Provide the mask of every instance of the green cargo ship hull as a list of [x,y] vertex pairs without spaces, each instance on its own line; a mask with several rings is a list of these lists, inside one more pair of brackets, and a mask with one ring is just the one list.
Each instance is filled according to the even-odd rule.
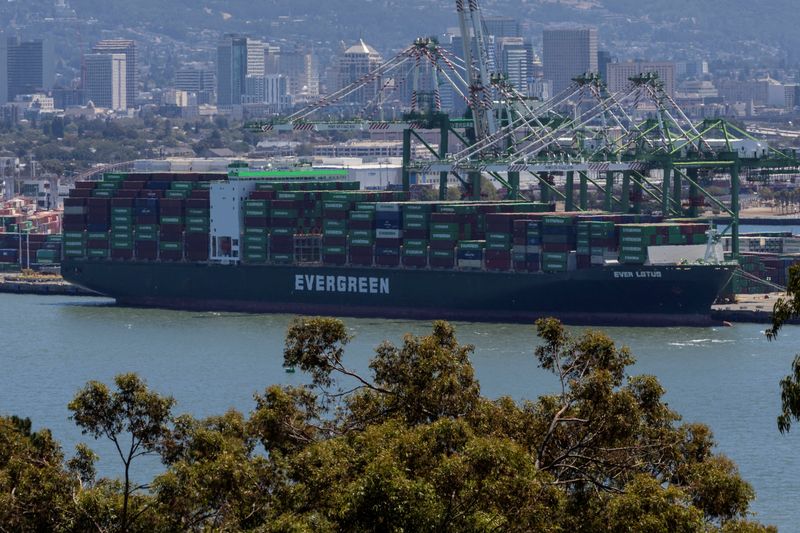
[[197,310],[213,310],[394,318],[463,320],[501,322],[529,322],[543,316],[554,316],[573,324],[610,325],[686,325],[703,326],[711,324],[710,308],[722,288],[729,282],[734,267],[723,265],[660,266],[624,265],[594,268],[561,273],[527,273],[340,266],[256,265],[230,265],[199,263],[66,259],[61,266],[64,278],[72,283],[114,298],[121,305]]

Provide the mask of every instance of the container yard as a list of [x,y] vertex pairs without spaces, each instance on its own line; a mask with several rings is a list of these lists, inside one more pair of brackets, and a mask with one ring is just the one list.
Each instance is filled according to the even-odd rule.
[[37,211],[35,201],[21,198],[17,198],[0,203],[0,272],[17,270],[27,268],[58,265],[61,259],[61,213],[53,211]]

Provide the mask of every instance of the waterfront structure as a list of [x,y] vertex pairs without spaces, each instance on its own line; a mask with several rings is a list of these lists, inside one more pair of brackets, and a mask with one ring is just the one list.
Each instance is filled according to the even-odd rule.
[[116,111],[123,111],[128,109],[127,89],[129,85],[127,81],[127,62],[125,54],[117,53],[96,53],[84,55],[84,60],[86,71],[84,83],[84,89],[88,100],[92,101],[95,107],[107,108]]
[[553,81],[553,90],[556,94],[569,87],[574,77],[587,73],[596,73],[598,69],[597,52],[598,48],[596,27],[553,27],[544,30],[543,39],[544,78]]
[[93,53],[118,54],[122,54],[125,58],[125,97],[126,103],[125,108],[130,109],[135,109],[138,96],[138,67],[137,46],[134,40],[115,39],[99,41],[93,48]]

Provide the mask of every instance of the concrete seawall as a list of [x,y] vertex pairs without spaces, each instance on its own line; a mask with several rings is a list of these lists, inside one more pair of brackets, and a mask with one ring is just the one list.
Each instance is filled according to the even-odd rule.
[[52,295],[87,296],[101,296],[96,293],[71,284],[59,277],[51,276],[43,277],[39,278],[22,276],[19,274],[0,274],[0,293]]

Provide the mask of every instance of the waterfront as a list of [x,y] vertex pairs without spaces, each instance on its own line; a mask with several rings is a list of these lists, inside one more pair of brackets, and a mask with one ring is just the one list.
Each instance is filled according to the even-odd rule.
[[[201,313],[117,308],[106,299],[0,295],[0,312],[4,318],[2,359],[4,371],[0,376],[0,413],[31,417],[37,427],[50,427],[69,455],[77,442],[85,440],[108,460],[101,465],[103,474],[115,475],[119,471],[109,448],[84,438],[68,418],[66,403],[88,379],[108,381],[118,372],[137,371],[159,392],[171,394],[178,400],[177,412],[189,412],[197,416],[218,414],[232,407],[248,412],[252,407],[252,394],[274,383],[300,383],[303,374],[287,374],[281,366],[283,338],[290,316]],[[631,372],[655,374],[667,390],[667,401],[688,420],[710,424],[722,451],[734,459],[759,496],[753,507],[761,521],[779,525],[784,532],[796,530],[794,502],[800,497],[800,456],[800,426],[790,436],[780,436],[774,423],[779,407],[779,379],[788,372],[793,354],[800,352],[800,327],[788,326],[776,343],[767,343],[762,333],[763,325],[739,324],[730,328],[607,329],[616,341],[629,345],[639,361]],[[457,323],[459,341],[477,345],[473,361],[485,395],[494,397],[506,394],[520,400],[555,391],[555,377],[537,368],[532,354],[535,338],[533,326]],[[346,353],[346,363],[363,372],[373,348],[385,338],[398,343],[405,332],[423,333],[429,330],[428,322],[346,319],[356,337]]]

